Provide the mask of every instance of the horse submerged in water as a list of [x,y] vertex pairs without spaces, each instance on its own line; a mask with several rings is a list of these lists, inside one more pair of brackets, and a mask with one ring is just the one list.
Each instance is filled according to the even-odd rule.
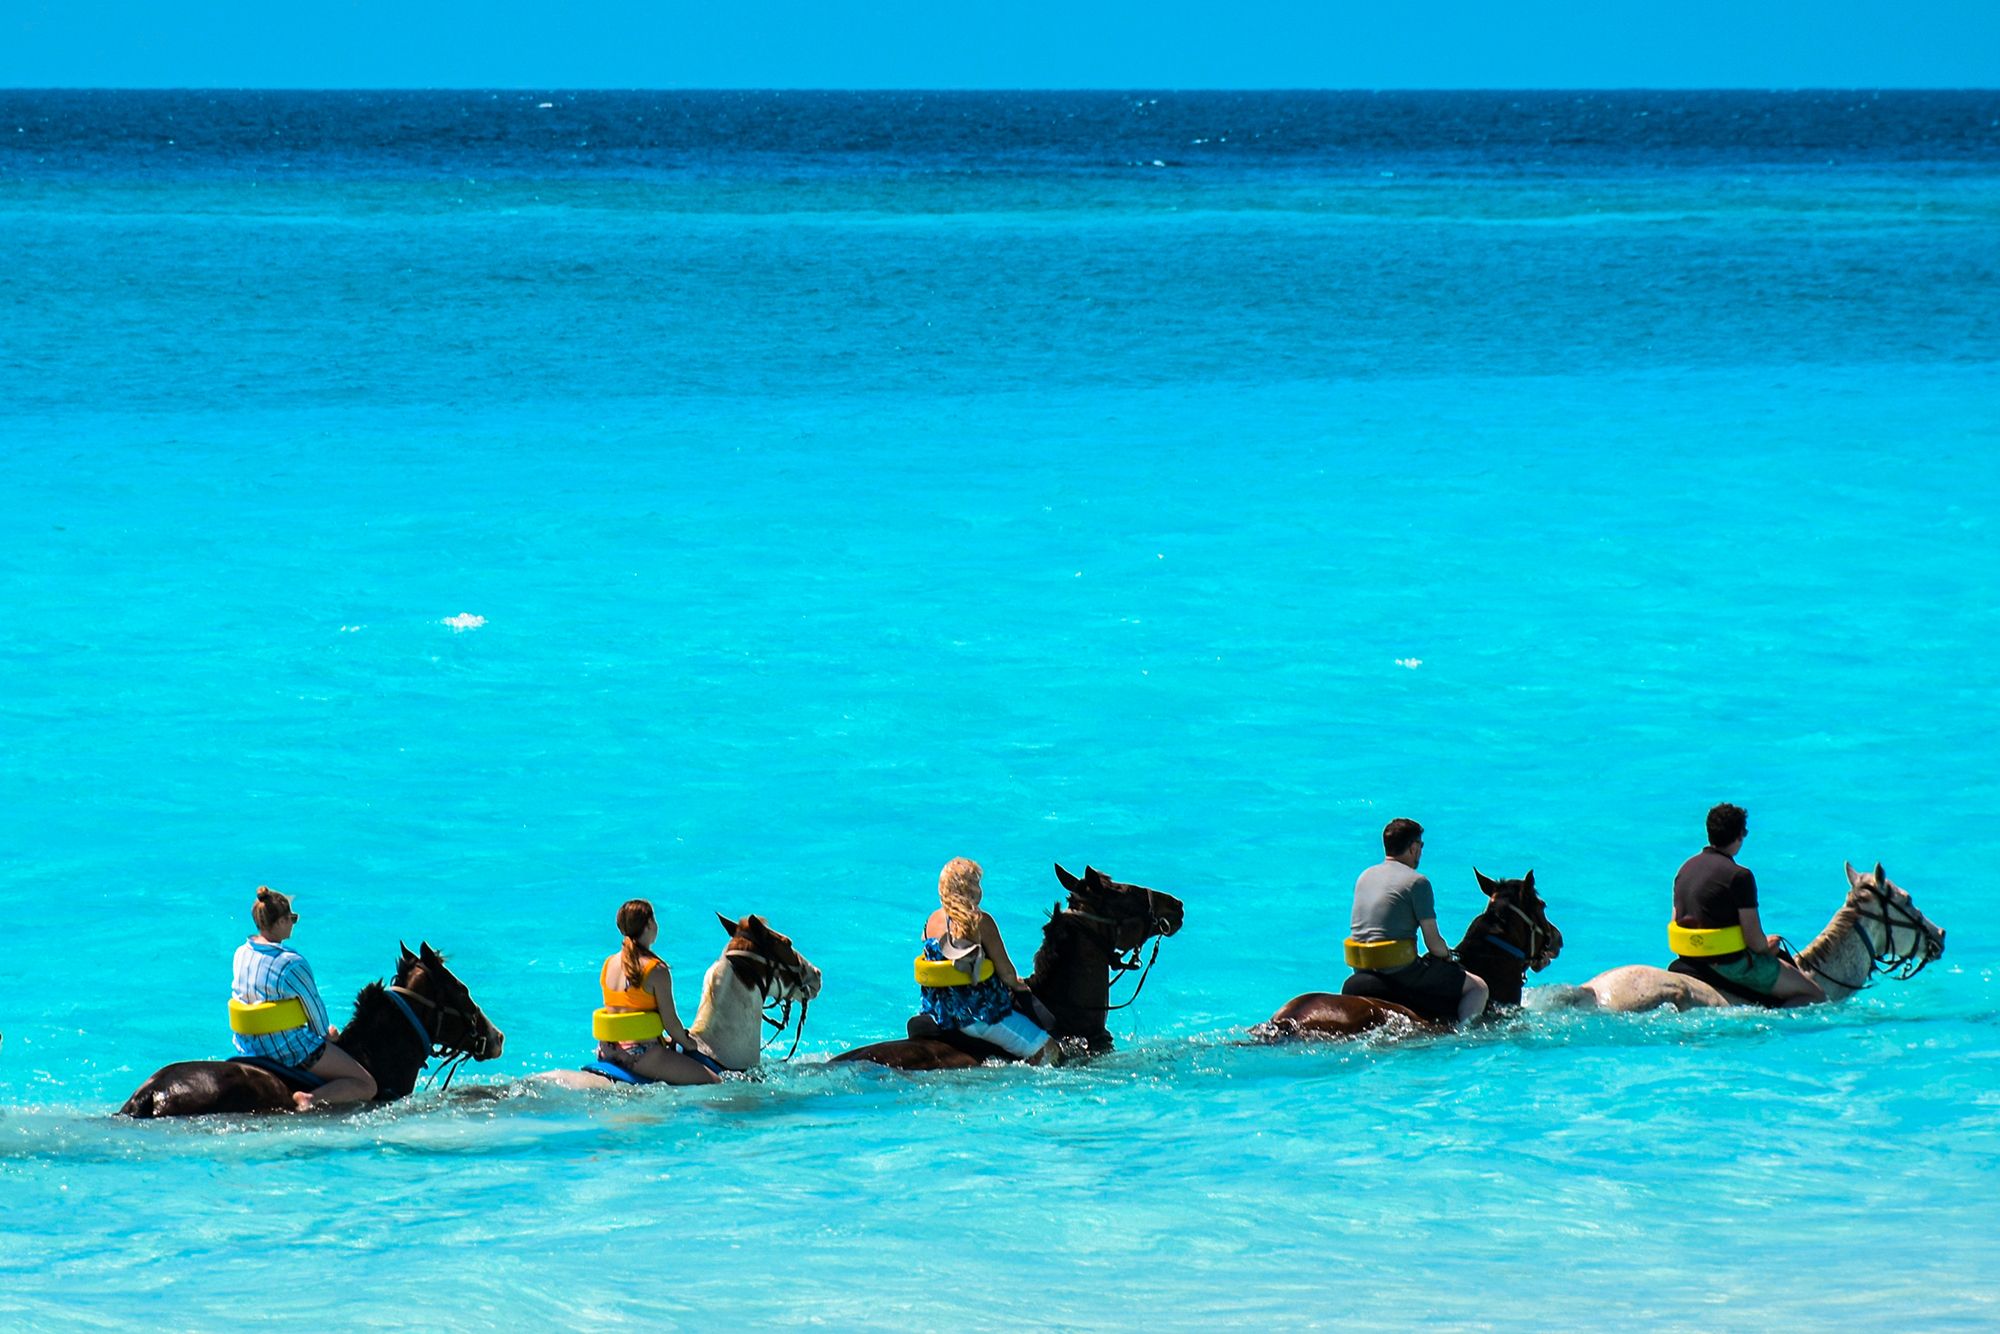
[[[1131,1002],[1110,1003],[1111,978],[1140,968],[1136,954],[1149,939],[1155,942],[1178,932],[1184,921],[1184,904],[1174,895],[1112,880],[1090,866],[1079,879],[1058,864],[1053,869],[1068,898],[1051,909],[1027,984],[1054,1023],[1049,1032],[1065,1048],[1095,1054],[1111,1050],[1115,1044],[1105,1025],[1109,1012]],[[991,1060],[1011,1060],[1004,1051],[966,1035],[937,1029],[921,1017],[910,1021],[910,1037],[872,1044],[832,1057],[833,1062],[867,1062],[907,1071],[967,1069]]]
[[[822,972],[797,950],[790,938],[773,930],[763,918],[753,914],[736,920],[718,912],[717,917],[729,940],[704,977],[702,996],[695,1020],[686,1027],[701,1049],[724,1073],[751,1073],[760,1066],[764,1015],[772,1007],[783,1006],[787,1017],[772,1024],[782,1032],[794,1003],[800,1006],[798,1025],[802,1032],[810,1002],[821,993]],[[574,1089],[622,1088],[634,1085],[591,1069],[550,1070],[532,1078]]]
[[[1521,879],[1494,881],[1474,869],[1474,874],[1489,903],[1469,925],[1454,954],[1462,966],[1489,985],[1489,1012],[1521,1006],[1526,972],[1544,970],[1558,955],[1564,943],[1560,931],[1547,919],[1546,906],[1537,893],[1532,869]],[[1415,1030],[1444,1032],[1455,1026],[1427,1018],[1398,1003],[1366,996],[1319,992],[1299,995],[1250,1031],[1253,1037],[1267,1041],[1301,1038],[1352,1038],[1392,1023],[1402,1023]]]
[[[488,1020],[461,981],[447,968],[445,958],[423,942],[417,955],[402,947],[391,985],[371,982],[358,993],[352,1018],[340,1031],[339,1046],[371,1073],[378,1087],[373,1102],[392,1102],[409,1095],[426,1063],[435,1057],[446,1058],[452,1071],[463,1058],[485,1061],[502,1055],[505,1034]],[[162,1068],[144,1082],[122,1106],[119,1114],[136,1118],[183,1117],[219,1113],[293,1112],[293,1091],[312,1088],[320,1081],[294,1079],[267,1065],[238,1060],[177,1062]]]
[[[1845,864],[1849,890],[1845,901],[1819,935],[1798,954],[1796,962],[1822,988],[1829,1002],[1845,1001],[1883,974],[1906,980],[1943,955],[1946,934],[1917,909],[1906,891],[1891,883],[1879,862],[1872,873],[1864,874]],[[1607,970],[1579,987],[1551,988],[1553,1004],[1640,1013],[1666,1006],[1681,1009],[1735,1005],[1772,1005],[1771,999],[1734,988],[1690,961],[1680,960],[1671,969],[1635,964]]]

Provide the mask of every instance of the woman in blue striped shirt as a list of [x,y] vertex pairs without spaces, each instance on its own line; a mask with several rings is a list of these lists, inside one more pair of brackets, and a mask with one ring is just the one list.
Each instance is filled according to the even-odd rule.
[[310,965],[298,952],[285,944],[299,918],[287,896],[260,885],[253,908],[253,918],[259,930],[237,949],[234,961],[233,997],[246,1005],[296,999],[303,1010],[304,1025],[260,1033],[232,1032],[238,1053],[266,1057],[309,1072],[328,1081],[315,1091],[293,1093],[297,1110],[371,1100],[376,1092],[376,1082],[369,1072],[336,1044],[338,1030],[331,1027],[326,1007],[317,990]]

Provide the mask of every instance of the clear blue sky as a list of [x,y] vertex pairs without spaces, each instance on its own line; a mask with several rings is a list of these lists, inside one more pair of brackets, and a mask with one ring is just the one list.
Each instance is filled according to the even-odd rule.
[[2000,84],[2000,0],[1273,0],[700,0],[302,0],[0,0],[0,86],[255,87],[1385,88],[1398,87],[1990,87]]

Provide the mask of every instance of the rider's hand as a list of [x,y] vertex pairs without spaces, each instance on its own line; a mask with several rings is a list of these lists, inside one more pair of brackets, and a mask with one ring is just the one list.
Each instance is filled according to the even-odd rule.
[[1774,954],[1778,953],[1782,947],[1782,943],[1779,936],[1775,935],[1768,935],[1767,940],[1770,952]]
[[329,1026],[326,1036],[326,1041],[337,1044],[340,1036],[340,1031],[337,1027]]

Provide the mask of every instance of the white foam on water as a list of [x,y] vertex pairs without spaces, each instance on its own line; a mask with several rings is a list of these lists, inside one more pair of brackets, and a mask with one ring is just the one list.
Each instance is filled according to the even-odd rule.
[[469,613],[461,613],[444,619],[441,624],[451,627],[456,634],[482,627],[487,623],[485,617]]

